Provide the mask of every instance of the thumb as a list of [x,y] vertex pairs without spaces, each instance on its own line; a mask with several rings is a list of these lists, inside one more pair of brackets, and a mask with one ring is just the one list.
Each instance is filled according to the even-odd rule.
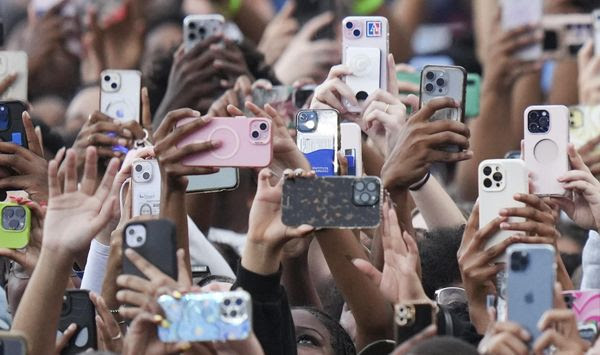
[[244,114],[239,108],[231,104],[229,104],[226,109],[228,114],[233,117],[238,116],[243,116]]
[[382,277],[382,273],[378,270],[368,261],[360,258],[356,258],[351,261],[354,266],[364,275],[370,279],[378,288],[381,283]]
[[419,97],[413,94],[409,94],[407,97],[401,100],[404,105],[409,106],[411,107],[413,115],[417,110],[418,112],[420,102],[419,101]]
[[292,238],[299,238],[304,237],[308,234],[314,231],[314,227],[309,225],[304,224],[294,228],[288,228],[287,235],[285,236]]

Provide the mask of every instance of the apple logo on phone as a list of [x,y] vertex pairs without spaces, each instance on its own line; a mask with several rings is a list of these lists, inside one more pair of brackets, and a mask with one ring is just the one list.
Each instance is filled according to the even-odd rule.
[[524,298],[526,303],[529,304],[535,303],[534,302],[534,296],[532,292],[528,292],[525,296]]

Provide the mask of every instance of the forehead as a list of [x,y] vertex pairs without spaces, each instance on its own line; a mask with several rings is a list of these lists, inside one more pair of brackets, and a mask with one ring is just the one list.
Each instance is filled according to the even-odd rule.
[[307,311],[302,309],[293,309],[292,312],[293,321],[295,326],[314,330],[328,340],[330,338],[330,334],[327,328],[323,324],[322,322],[317,319],[314,315]]

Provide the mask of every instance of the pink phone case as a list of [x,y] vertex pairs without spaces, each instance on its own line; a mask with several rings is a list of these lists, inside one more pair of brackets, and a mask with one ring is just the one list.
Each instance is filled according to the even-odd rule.
[[[184,164],[190,166],[231,167],[264,167],[270,164],[272,157],[272,125],[270,120],[266,118],[259,118],[237,117],[233,118],[223,117],[215,117],[199,130],[182,139],[177,145],[178,148],[194,143],[198,143],[211,140],[218,140],[222,145],[218,148],[183,159]],[[200,118],[189,118],[178,122],[178,127]]]
[[596,323],[600,323],[600,290],[571,290],[569,291],[563,291],[563,295],[570,300],[567,303],[569,307],[575,314],[578,324]]

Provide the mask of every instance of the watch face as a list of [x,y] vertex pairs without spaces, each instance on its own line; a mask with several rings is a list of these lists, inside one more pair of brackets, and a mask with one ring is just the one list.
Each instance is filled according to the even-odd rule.
[[397,304],[395,307],[395,323],[399,326],[409,326],[415,323],[415,309],[414,305],[406,304]]

